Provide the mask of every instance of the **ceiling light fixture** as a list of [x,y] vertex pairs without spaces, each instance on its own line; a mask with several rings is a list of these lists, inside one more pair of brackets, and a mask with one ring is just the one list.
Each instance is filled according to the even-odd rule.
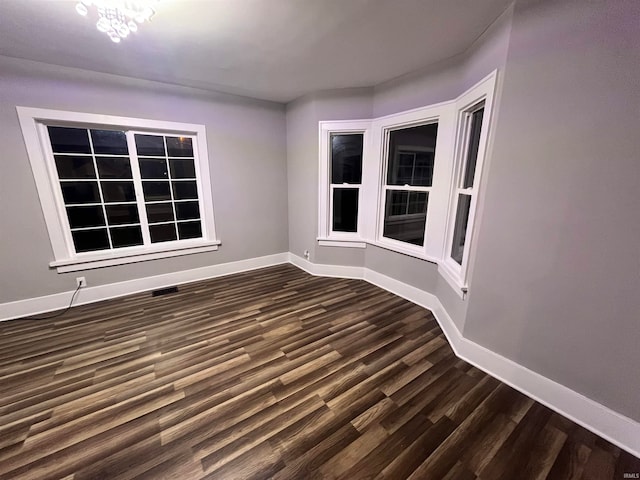
[[95,25],[99,31],[107,34],[114,43],[118,43],[132,32],[137,32],[138,25],[151,20],[155,12],[153,6],[160,0],[140,0],[136,1],[120,0],[82,0],[76,6],[76,11],[82,16],[88,16],[91,7],[97,8],[98,19]]

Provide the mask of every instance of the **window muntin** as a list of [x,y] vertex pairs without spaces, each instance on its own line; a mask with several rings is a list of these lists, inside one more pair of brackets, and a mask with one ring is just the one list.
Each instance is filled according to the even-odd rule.
[[330,172],[331,212],[331,232],[358,233],[358,211],[362,173],[363,151],[364,133],[333,133],[329,135],[330,143]]
[[384,200],[383,237],[418,246],[424,246],[429,196],[433,182],[434,164],[438,126],[437,121],[426,124],[387,131],[386,137],[387,142],[387,156],[385,182],[383,186]]

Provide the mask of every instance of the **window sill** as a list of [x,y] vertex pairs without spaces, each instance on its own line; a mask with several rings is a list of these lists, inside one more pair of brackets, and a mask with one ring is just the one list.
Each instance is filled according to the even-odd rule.
[[366,242],[362,240],[355,240],[324,238],[317,238],[319,246],[339,247],[354,248],[366,248]]
[[126,252],[121,251],[104,254],[90,254],[86,256],[77,256],[76,258],[54,261],[49,264],[50,267],[56,268],[58,273],[63,273],[86,270],[105,267],[180,256],[184,255],[214,251],[221,245],[221,241],[212,241],[202,242],[192,244],[179,246],[173,245],[160,248],[148,249],[143,251],[137,250]]
[[442,278],[446,281],[453,290],[461,299],[465,299],[467,295],[467,288],[458,276],[453,272],[444,264],[441,261],[438,265],[438,272]]

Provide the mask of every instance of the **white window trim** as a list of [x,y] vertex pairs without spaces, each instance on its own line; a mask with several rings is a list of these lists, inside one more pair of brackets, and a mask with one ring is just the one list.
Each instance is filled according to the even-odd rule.
[[[216,238],[205,126],[203,125],[55,110],[16,106],[16,108],[54,255],[54,260],[48,266],[56,268],[59,273],[89,269],[216,250],[221,242]],[[162,243],[150,246],[138,246],[98,252],[75,253],[62,197],[58,183],[51,148],[47,141],[46,123],[59,125],[118,127],[129,131],[156,132],[181,134],[197,138],[197,147],[194,151],[194,159],[201,212],[202,238]]]
[[[493,119],[494,96],[497,74],[497,69],[454,100],[371,119],[319,122],[319,141],[320,149],[318,241],[321,246],[356,246],[363,249],[367,244],[373,245],[437,264],[441,275],[461,298],[466,295],[476,227],[476,213],[487,146],[491,133],[490,125]],[[386,177],[386,132],[392,129],[424,124],[435,120],[439,123],[434,162],[434,177],[430,192],[424,246],[418,246],[384,237],[383,230]],[[350,234],[345,237],[330,232],[329,171],[330,154],[329,147],[329,134],[350,131],[365,132],[362,179],[359,203],[357,236]],[[466,237],[462,267],[450,257],[451,246],[457,205],[456,183],[463,158],[461,140],[460,123],[468,109],[484,100],[485,107]]]
[[[365,248],[363,204],[366,189],[364,173],[370,139],[371,120],[355,120],[353,121],[319,121],[319,192],[318,241],[320,246],[340,246],[352,248]],[[333,201],[332,191],[334,187],[332,183],[330,174],[331,166],[331,152],[330,139],[332,134],[363,134],[363,152],[362,167],[363,175],[360,185],[354,187],[359,189],[358,202],[357,232],[333,232],[332,227]],[[349,184],[345,184],[344,188],[349,188]]]
[[[378,175],[376,181],[376,195],[377,215],[373,223],[375,225],[374,240],[376,245],[405,254],[433,262],[437,262],[440,258],[446,222],[446,206],[448,199],[447,185],[450,172],[452,145],[453,106],[455,102],[451,101],[382,117],[374,120],[374,148],[378,161]],[[384,236],[384,221],[386,197],[386,190],[390,189],[386,184],[388,153],[388,136],[390,131],[438,122],[438,132],[435,149],[433,179],[432,185],[426,189],[429,193],[425,231],[424,244],[419,246],[392,239]],[[422,188],[417,188],[397,186],[399,190],[425,190]]]
[[[497,72],[495,71],[461,95],[456,101],[456,143],[454,157],[454,170],[451,178],[447,228],[442,261],[438,264],[442,275],[460,296],[466,293],[468,286],[469,267],[471,263],[472,247],[476,233],[476,217],[478,200],[487,151],[487,146],[491,131],[491,123],[493,116],[493,106]],[[481,129],[473,186],[465,191],[459,187],[464,172],[468,143],[468,132],[466,126],[466,118],[469,112],[474,110],[477,105],[484,101],[484,112]],[[451,250],[453,239],[459,192],[471,195],[462,265],[458,264],[451,256]]]

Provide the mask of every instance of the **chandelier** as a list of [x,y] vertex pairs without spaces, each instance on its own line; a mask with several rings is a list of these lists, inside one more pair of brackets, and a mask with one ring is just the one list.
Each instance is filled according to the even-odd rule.
[[160,0],[140,0],[136,1],[122,0],[82,0],[76,6],[76,11],[82,16],[86,16],[90,13],[90,8],[93,7],[97,10],[98,19],[96,25],[98,30],[108,35],[114,43],[118,43],[123,39],[127,38],[129,34],[138,30],[138,25],[150,20],[155,13],[155,9],[151,6],[155,4]]

